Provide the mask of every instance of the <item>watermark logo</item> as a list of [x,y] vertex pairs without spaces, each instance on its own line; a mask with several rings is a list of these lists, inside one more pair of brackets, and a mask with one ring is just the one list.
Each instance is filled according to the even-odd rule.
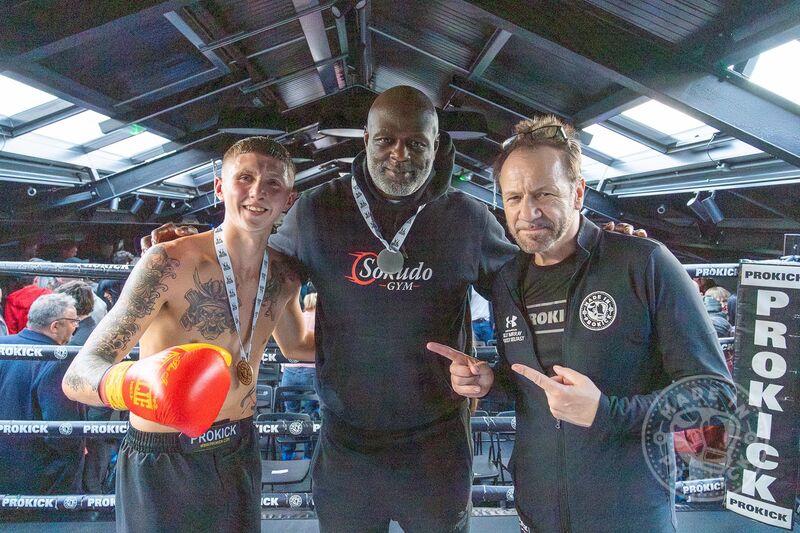
[[[660,391],[647,413],[642,428],[642,448],[650,473],[669,491],[673,486],[676,476],[684,481],[678,487],[677,493],[694,501],[721,501],[724,497],[725,488],[720,479],[726,474],[726,464],[730,464],[734,449],[732,443],[739,439],[755,439],[755,434],[747,433],[743,420],[746,414],[746,408],[732,411],[725,396],[718,386],[720,382],[715,376],[693,376],[679,380]],[[747,393],[742,389],[737,388],[738,404],[747,403]]]
[[303,425],[302,421],[293,421],[295,422],[291,422],[288,429],[291,434],[296,436],[302,434],[303,430]]
[[73,431],[73,427],[70,423],[66,422],[59,425],[59,432],[63,435],[71,435]]
[[302,506],[303,504],[303,497],[297,494],[294,494],[289,497],[288,502],[290,507],[293,508],[297,508]]
[[61,360],[65,359],[68,355],[68,349],[63,346],[59,346],[54,349],[54,355],[57,359]]

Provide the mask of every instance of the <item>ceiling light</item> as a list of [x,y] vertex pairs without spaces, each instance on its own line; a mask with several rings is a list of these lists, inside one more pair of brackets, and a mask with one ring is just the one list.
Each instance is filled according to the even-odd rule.
[[724,220],[724,215],[721,210],[718,206],[715,201],[715,196],[716,192],[712,192],[709,196],[701,201],[703,207],[707,213],[712,223],[717,224]]
[[224,108],[220,110],[217,126],[219,132],[243,135],[256,135],[271,136],[280,135],[286,132],[285,122],[279,111],[273,107],[238,107],[236,108]]
[[463,140],[478,139],[486,136],[488,131],[488,127],[485,116],[480,112],[456,109],[444,111],[437,109],[437,113],[439,120],[439,130],[447,132],[453,140]]
[[166,205],[166,201],[160,198],[159,198],[157,202],[153,212],[153,216],[159,216],[162,212]]
[[134,201],[129,210],[131,214],[136,215],[141,209],[144,205],[144,201],[141,197],[137,196],[136,197]]
[[693,197],[686,204],[701,220],[706,221],[710,220],[709,216],[700,200],[701,191],[697,191]]

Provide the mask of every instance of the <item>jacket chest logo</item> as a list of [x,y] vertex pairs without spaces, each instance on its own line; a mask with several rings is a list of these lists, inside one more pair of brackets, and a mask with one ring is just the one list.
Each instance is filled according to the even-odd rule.
[[617,305],[612,296],[605,292],[601,291],[595,291],[586,296],[582,302],[580,308],[580,319],[583,326],[592,331],[597,331],[605,329],[613,323],[617,315]]
[[525,340],[525,336],[524,332],[516,327],[518,318],[516,315],[509,315],[505,317],[505,330],[502,334],[502,341],[506,344],[523,341]]

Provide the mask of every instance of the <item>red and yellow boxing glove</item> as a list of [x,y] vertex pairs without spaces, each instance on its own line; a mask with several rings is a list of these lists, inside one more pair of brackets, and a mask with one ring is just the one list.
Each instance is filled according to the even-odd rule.
[[231,385],[230,368],[233,359],[228,351],[215,345],[200,343],[194,343],[172,347],[135,362],[128,361],[115,364],[108,369],[101,380],[99,387],[100,398],[109,407],[119,410],[128,410],[145,419],[174,428],[191,437],[198,437],[212,425],[224,403]]

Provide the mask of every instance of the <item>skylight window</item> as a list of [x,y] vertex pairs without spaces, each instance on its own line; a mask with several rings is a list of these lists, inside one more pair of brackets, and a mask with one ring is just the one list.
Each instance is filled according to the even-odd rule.
[[798,58],[800,58],[800,40],[794,40],[772,49],[759,55],[750,77],[751,81],[775,93],[796,103],[800,104],[800,71],[797,67]]
[[0,115],[11,117],[23,111],[36,107],[40,105],[57,99],[57,97],[49,94],[7,77],[0,75]]
[[104,135],[100,129],[99,123],[110,118],[93,111],[85,111],[70,117],[35,130],[34,133],[54,139],[79,145],[84,144],[99,138]]
[[169,142],[169,139],[159,136],[149,132],[144,132],[107,146],[100,151],[117,156],[125,158],[130,158],[148,151]]
[[703,135],[707,138],[716,130],[685,114],[655,100],[650,100],[621,114],[651,128],[681,140],[686,140]]
[[594,149],[615,159],[621,159],[636,154],[653,150],[639,143],[599,125],[596,124],[583,129],[593,136],[589,146]]

